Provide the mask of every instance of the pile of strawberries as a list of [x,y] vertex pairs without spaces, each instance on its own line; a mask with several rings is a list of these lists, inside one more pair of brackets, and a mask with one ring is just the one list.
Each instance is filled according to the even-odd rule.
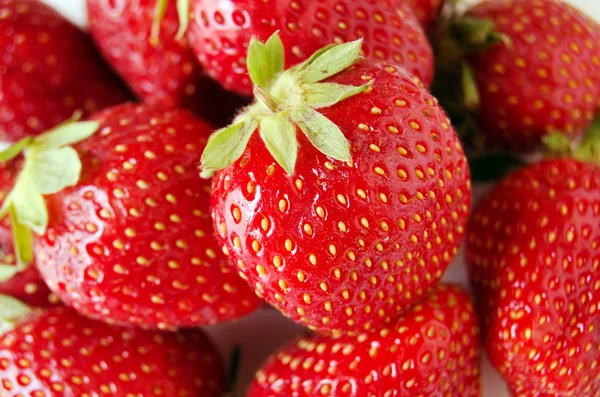
[[[151,0],[122,1],[87,0],[91,38],[38,0],[0,0],[0,193],[0,396],[119,396],[216,397],[232,391],[220,355],[199,327],[235,320],[260,308],[264,301],[307,329],[306,335],[275,353],[257,372],[247,397],[337,396],[481,396],[480,361],[483,349],[516,397],[600,396],[600,120],[600,53],[600,25],[561,0],[488,0],[464,12],[439,0]],[[440,280],[464,241],[473,294]],[[471,209],[471,178],[497,184]]]

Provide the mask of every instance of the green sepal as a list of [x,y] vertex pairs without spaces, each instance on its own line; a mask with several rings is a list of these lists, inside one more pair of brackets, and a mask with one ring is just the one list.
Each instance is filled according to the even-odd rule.
[[168,0],[156,0],[154,15],[149,42],[154,47],[158,46],[160,42],[160,32],[162,23],[166,10],[168,4]]
[[92,136],[100,127],[100,123],[95,121],[75,122],[70,121],[59,126],[35,138],[34,145],[35,149],[37,150],[53,148],[58,148],[75,144]]
[[37,192],[42,195],[54,194],[61,191],[67,187],[74,186],[78,181],[80,177],[82,166],[79,156],[76,150],[71,147],[62,147],[60,148],[41,150],[36,150],[31,155],[26,167],[24,169],[31,180]]
[[28,265],[33,262],[34,257],[33,236],[31,229],[20,221],[15,211],[11,209],[9,213],[11,223],[13,238],[14,248],[16,256],[16,261],[17,265],[14,267],[16,271],[24,271]]
[[542,140],[546,148],[552,155],[563,156],[570,156],[573,150],[572,143],[567,136],[560,132],[551,132],[551,133],[543,137]]
[[373,85],[373,79],[366,84],[361,86],[350,86],[333,83],[322,83],[308,84],[303,86],[304,95],[306,104],[316,109],[328,107],[363,92]]
[[273,80],[276,76],[284,71],[285,61],[285,56],[284,47],[277,31],[264,44],[255,37],[252,38],[248,49],[247,64],[248,72],[252,81],[256,86],[263,87],[267,87]]
[[593,124],[579,146],[574,150],[573,156],[578,159],[582,161],[591,162],[596,164],[600,166],[600,116]]
[[0,161],[5,162],[9,161],[13,159],[23,152],[24,149],[33,142],[33,137],[26,137],[6,149],[0,153]]
[[189,26],[190,18],[190,0],[177,0],[176,6],[177,8],[179,19],[179,28],[176,34],[176,39],[181,40],[185,35]]
[[293,175],[298,153],[298,144],[296,134],[296,126],[290,120],[287,112],[281,112],[264,118],[260,122],[259,132],[262,139],[270,153],[281,167],[286,171],[288,175]]
[[18,266],[1,263],[0,264],[0,283],[10,280],[13,276],[20,272],[19,271],[17,267]]
[[477,111],[480,106],[480,95],[478,87],[472,70],[468,63],[464,62],[462,66],[461,81],[463,93],[463,98],[464,104],[466,108],[472,111]]
[[310,63],[305,65],[300,76],[300,81],[306,84],[314,83],[322,81],[343,71],[351,66],[359,60],[360,56],[363,39],[360,39],[355,41],[333,46],[317,55]]
[[241,157],[251,137],[258,126],[257,120],[253,118],[249,120],[240,122],[231,126],[221,129],[213,133],[209,139],[201,158],[202,176],[204,177],[212,171],[220,170],[232,164]]
[[18,182],[6,200],[10,203],[9,215],[14,213],[15,219],[11,218],[11,222],[15,221],[19,224],[25,226],[39,235],[43,235],[46,230],[48,222],[48,212],[42,194],[37,191],[34,183],[28,175],[21,174]]
[[0,335],[10,331],[14,328],[20,319],[28,315],[32,312],[31,308],[15,298],[5,295],[0,295]]
[[479,52],[501,43],[510,44],[510,38],[503,34],[494,30],[494,25],[491,20],[465,16],[453,21],[452,25],[452,29],[454,36],[468,52]]
[[290,110],[290,114],[292,118],[316,149],[328,156],[337,160],[344,161],[351,161],[351,155],[350,144],[338,126],[319,112],[308,106],[299,106]]

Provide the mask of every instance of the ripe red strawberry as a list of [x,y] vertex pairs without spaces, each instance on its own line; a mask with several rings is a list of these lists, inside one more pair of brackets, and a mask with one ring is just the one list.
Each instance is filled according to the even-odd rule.
[[519,151],[529,150],[537,146],[545,135],[553,131],[559,131],[573,138],[583,135],[597,114],[597,109],[600,103],[600,26],[581,12],[561,0],[494,0],[477,5],[467,14],[469,18],[491,21],[494,30],[505,38],[487,50],[471,54],[468,59],[479,92],[480,102],[475,112],[479,128],[489,145],[509,148]]
[[[265,85],[272,88],[269,93],[257,87],[259,101],[237,119],[238,123],[213,135],[202,158],[204,171],[220,169],[213,182],[212,211],[218,234],[227,251],[257,292],[288,316],[319,331],[337,333],[375,328],[388,324],[437,282],[458,250],[470,205],[471,191],[468,168],[462,148],[445,114],[431,95],[406,72],[398,68],[362,61],[338,74],[359,57],[360,42],[333,47],[296,68],[291,69]],[[277,46],[273,37],[265,48],[267,60],[278,57],[268,52]],[[251,57],[249,64],[250,71],[260,62]],[[255,74],[258,82],[268,77]],[[264,47],[253,42],[254,51]]]
[[15,142],[27,135],[35,135],[51,128],[68,118],[78,109],[88,113],[126,101],[129,95],[115,77],[108,70],[99,57],[89,37],[49,7],[37,0],[0,0],[0,141]]
[[[99,124],[99,133],[75,146],[75,164],[61,167],[68,171],[77,165],[77,154],[81,159],[82,167],[81,178],[70,181],[72,186],[47,193],[48,224],[38,228],[43,237],[36,239],[35,250],[38,267],[49,287],[66,303],[85,315],[110,322],[134,324],[146,327],[172,328],[210,324],[235,318],[251,312],[259,305],[259,301],[221,252],[214,237],[209,210],[210,183],[197,177],[197,161],[212,128],[187,112],[179,110],[165,111],[152,110],[148,107],[127,104],[98,113],[94,118]],[[62,153],[42,163],[51,165],[63,162],[68,153]],[[21,199],[31,208],[35,199],[19,196],[12,198],[13,208]],[[29,155],[34,163],[34,146]],[[31,170],[26,176],[36,176]]]
[[247,397],[305,396],[392,397],[436,396],[473,397],[481,395],[479,372],[479,329],[476,315],[469,296],[457,286],[440,285],[427,296],[421,303],[414,306],[393,324],[377,333],[361,334],[356,337],[346,336],[336,339],[325,336],[315,336],[303,338],[283,348],[271,357],[257,374]]
[[600,292],[600,169],[595,165],[568,159],[544,161],[527,167],[509,176],[493,189],[476,208],[469,226],[468,234],[467,257],[484,317],[484,343],[491,362],[503,374],[515,396],[573,396],[592,397],[600,394],[600,369],[597,365],[600,336],[598,332]]
[[276,0],[267,2],[250,0],[189,0],[191,4],[191,18],[188,35],[192,47],[207,73],[228,89],[246,95],[252,94],[252,84],[246,70],[247,49],[251,38],[255,37],[265,40],[278,30],[286,48],[286,66],[292,66],[304,60],[319,48],[329,44],[365,38],[364,49],[374,60],[384,60],[391,64],[402,66],[422,80],[425,85],[429,85],[433,75],[433,53],[425,35],[410,7],[402,0]]
[[444,3],[444,0],[406,0],[411,7],[417,18],[421,24],[425,29],[431,27],[438,17]]
[[215,92],[215,88],[208,82],[209,78],[203,74],[186,39],[177,40],[176,36],[179,24],[175,2],[171,1],[166,6],[163,18],[156,18],[155,11],[157,0],[146,0],[113,2],[102,0],[87,0],[91,34],[109,62],[120,74],[138,96],[147,104],[163,109],[178,107],[188,108],[214,121],[227,123],[233,115],[236,105],[242,105],[241,100],[236,96],[221,90]]
[[[34,264],[25,270],[15,274],[16,268],[17,257],[14,250],[14,241],[9,219],[6,218],[0,221],[0,294],[10,295],[16,297],[27,304],[38,307],[43,307],[58,303],[58,299],[55,295],[51,293],[39,274]],[[16,173],[12,164],[0,164],[0,204],[4,200],[14,185],[14,181]]]
[[65,308],[57,308],[42,312],[33,312],[18,320],[14,329],[0,336],[0,394],[7,397],[30,396],[53,396],[57,397],[105,395],[122,396],[194,396],[218,397],[223,389],[222,363],[213,345],[203,333],[195,331],[178,334],[172,334],[117,327],[84,318]]

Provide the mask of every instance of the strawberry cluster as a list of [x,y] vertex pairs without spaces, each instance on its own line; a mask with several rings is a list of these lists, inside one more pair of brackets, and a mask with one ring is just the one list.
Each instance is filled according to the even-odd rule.
[[[0,195],[0,396],[78,396],[222,396],[233,391],[219,352],[202,329],[254,315],[266,303],[306,329],[306,334],[272,354],[246,390],[248,397],[481,396],[480,345],[516,397],[596,396],[600,394],[600,120],[600,29],[600,25],[561,0],[489,0],[468,10],[437,0],[151,0],[121,1],[87,0],[91,38],[38,0],[0,0]],[[464,241],[473,297],[462,287],[441,281]],[[472,210],[472,182],[484,181],[497,183]]]

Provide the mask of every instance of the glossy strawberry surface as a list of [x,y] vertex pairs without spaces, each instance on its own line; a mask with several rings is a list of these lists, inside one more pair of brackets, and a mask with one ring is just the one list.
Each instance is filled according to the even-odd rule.
[[407,73],[394,67],[386,67],[362,62],[331,78],[329,82],[356,86],[370,80],[374,81],[372,88],[363,93],[319,111],[339,127],[351,144],[352,162],[346,163],[327,157],[314,148],[302,134],[298,131],[299,151],[295,173],[290,176],[276,163],[257,134],[252,137],[239,161],[215,175],[212,198],[212,212],[218,234],[228,253],[257,292],[289,317],[319,331],[340,333],[375,328],[391,323],[438,281],[458,251],[470,206],[471,190],[468,167],[460,143],[446,116],[433,97]]
[[179,21],[175,1],[168,2],[156,41],[152,41],[152,28],[155,17],[156,0],[117,1],[97,0],[87,0],[91,33],[106,59],[116,69],[141,100],[148,104],[161,109],[180,108],[187,108],[216,123],[228,122],[235,112],[236,106],[243,106],[243,101],[235,95],[226,92],[210,82],[210,78],[203,73],[186,39],[177,39],[176,35],[179,28]]
[[503,43],[479,54],[474,55],[469,59],[480,92],[481,104],[478,113],[480,128],[490,145],[506,147],[520,151],[527,150],[538,144],[543,136],[552,131],[559,131],[571,136],[581,136],[596,116],[600,100],[600,26],[577,9],[561,0],[493,0],[477,6],[469,12],[470,16],[487,19],[493,22],[495,30],[505,35],[510,43]]
[[252,86],[246,68],[246,58],[248,45],[253,35],[264,41],[278,30],[286,49],[286,64],[291,66],[303,61],[323,46],[365,37],[364,50],[373,60],[383,60],[389,63],[402,66],[417,76],[428,86],[433,76],[433,57],[432,50],[423,31],[411,9],[403,0],[323,0],[277,0],[268,2],[249,0],[191,0],[192,19],[188,35],[192,47],[206,71],[228,89],[247,95],[252,94]]
[[452,396],[457,397],[480,396],[481,390],[479,375],[479,330],[476,313],[467,294],[458,287],[446,285],[440,285],[395,322],[373,334],[360,334],[355,337],[346,336],[338,339],[321,336],[306,337],[284,347],[274,354],[258,372],[247,397],[305,396],[376,397]]
[[85,315],[111,322],[133,324],[146,327],[171,328],[209,324],[232,319],[250,313],[260,304],[258,300],[223,254],[214,238],[209,209],[210,181],[201,180],[197,173],[197,162],[212,127],[181,110],[159,111],[143,106],[129,104],[110,109],[93,116],[100,124],[100,130],[92,137],[76,146],[83,163],[82,177],[77,185],[47,198],[50,220],[46,234],[36,242],[36,257],[40,271],[52,290],[66,303]]
[[503,374],[515,396],[525,397],[574,396],[591,397],[600,394],[598,359],[600,342],[598,330],[600,295],[600,171],[597,166],[572,160],[547,160],[527,167],[511,175],[494,188],[475,209],[468,231],[467,258],[483,315],[484,325],[484,343],[492,364]]
[[116,327],[84,318],[65,308],[58,308],[43,312],[35,313],[23,319],[14,330],[0,336],[0,394],[7,397],[29,396],[84,397],[105,395],[120,396],[193,396],[218,397],[223,389],[222,363],[210,341],[199,331],[171,334]]
[[12,143],[28,135],[36,135],[49,129],[71,117],[76,110],[82,110],[87,114],[126,101],[129,95],[101,59],[89,37],[51,8],[37,0],[0,0],[0,141]]

